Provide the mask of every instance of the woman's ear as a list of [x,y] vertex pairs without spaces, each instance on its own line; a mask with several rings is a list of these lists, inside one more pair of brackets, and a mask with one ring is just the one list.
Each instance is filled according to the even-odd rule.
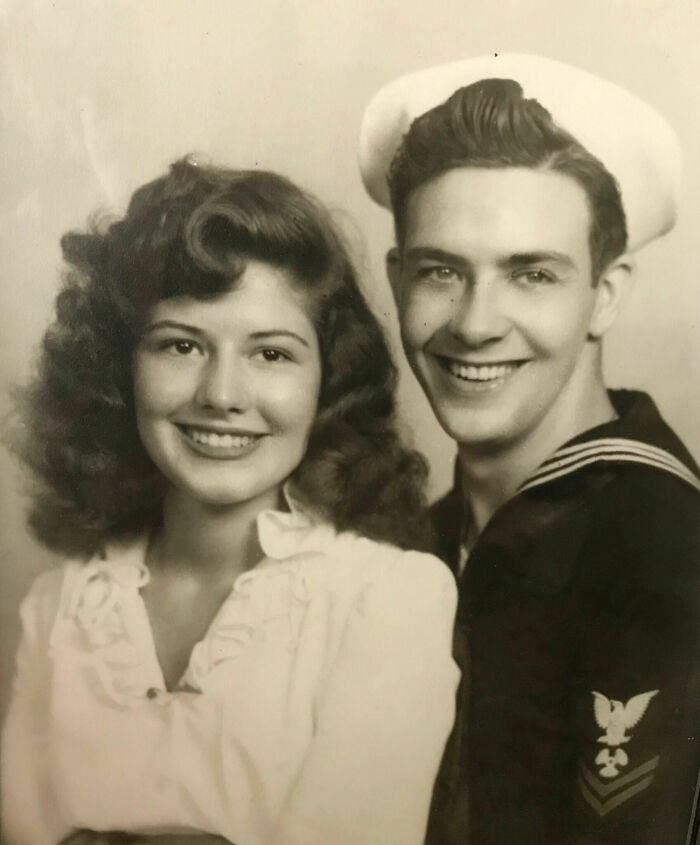
[[597,283],[597,297],[589,328],[589,336],[593,339],[600,339],[608,330],[617,318],[624,295],[631,285],[635,268],[632,256],[628,254],[624,254],[613,261],[601,274]]
[[400,295],[401,271],[401,258],[398,248],[394,247],[387,252],[385,260],[386,271],[395,301],[398,306]]

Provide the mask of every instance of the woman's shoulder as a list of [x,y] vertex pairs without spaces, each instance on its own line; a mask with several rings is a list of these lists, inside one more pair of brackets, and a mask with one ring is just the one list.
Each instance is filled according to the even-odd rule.
[[[429,663],[437,675],[447,671],[451,685],[456,675],[456,668],[451,658],[453,629],[457,605],[457,590],[454,578],[448,567],[436,557],[425,552],[404,550],[388,544],[357,536],[347,537],[340,534],[339,541],[344,547],[335,567],[334,590],[336,595],[353,596],[348,603],[343,634],[344,655],[353,655],[352,664],[390,666],[395,673],[406,660],[412,666],[416,663]],[[349,580],[353,587],[344,589]]]
[[35,577],[21,604],[21,614],[25,617],[36,617],[48,621],[55,618],[62,609],[66,609],[74,604],[78,595],[94,589],[96,583],[103,584],[127,580],[127,573],[137,573],[142,567],[142,545],[140,541],[126,547],[88,558],[70,558],[58,562]]
[[71,587],[81,570],[83,564],[75,559],[55,564],[35,577],[19,606],[19,614],[24,635],[37,642],[47,642],[57,619],[61,616],[69,596],[72,591]]
[[389,604],[395,607],[410,607],[415,610],[432,608],[442,612],[453,613],[457,598],[456,584],[451,571],[439,558],[426,552],[402,549],[396,546],[348,532],[336,534],[334,546],[328,550],[330,571],[335,574],[335,580],[341,584],[350,579],[363,594],[363,603],[367,606]]
[[403,549],[395,545],[348,532],[342,532],[337,535],[337,540],[340,546],[347,546],[356,561],[360,561],[370,568],[378,568],[384,573],[395,573],[399,576],[410,575],[422,581],[430,582],[455,583],[451,572],[444,562],[434,555],[423,551]]
[[299,559],[318,559],[325,572],[341,581],[349,579],[359,582],[371,581],[381,577],[407,578],[412,581],[454,585],[453,577],[447,566],[435,556],[424,552],[408,550],[349,531],[339,531],[329,522],[314,515],[294,508],[294,512],[264,511],[258,519],[258,536],[264,553],[270,559],[280,561]]
[[86,563],[75,560],[66,560],[54,564],[48,569],[37,575],[32,582],[22,602],[23,612],[32,611],[43,616],[59,605],[68,585],[73,581]]

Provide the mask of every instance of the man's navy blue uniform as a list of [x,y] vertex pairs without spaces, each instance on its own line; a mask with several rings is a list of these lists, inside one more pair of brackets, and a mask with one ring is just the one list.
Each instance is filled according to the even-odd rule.
[[[686,842],[699,766],[700,673],[700,499],[696,464],[645,394],[617,390],[610,395],[620,418],[581,434],[558,451],[523,484],[519,493],[496,512],[472,549],[459,580],[458,656],[468,640],[468,660],[462,657],[465,685],[455,731],[446,755],[436,793],[434,842],[479,845],[514,843],[610,843],[616,845],[681,845]],[[441,554],[458,574],[465,507],[458,483],[433,509]]]
[[363,179],[370,195],[393,212],[395,241],[386,259],[407,359],[444,431],[455,441],[459,471],[454,489],[433,509],[443,558],[453,565],[460,592],[455,653],[464,673],[455,728],[436,787],[429,841],[446,845],[685,845],[698,779],[700,622],[700,483],[691,457],[645,395],[606,390],[602,341],[618,315],[640,248],[673,228],[678,207],[681,161],[679,141],[661,114],[626,90],[582,70],[544,57],[497,53],[429,68],[390,82],[375,95],[365,113],[359,146]]

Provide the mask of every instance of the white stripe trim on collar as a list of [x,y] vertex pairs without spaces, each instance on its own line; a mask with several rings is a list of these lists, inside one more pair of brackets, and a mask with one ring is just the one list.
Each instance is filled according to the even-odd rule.
[[563,448],[555,452],[553,456],[546,460],[534,474],[528,480],[527,484],[542,475],[547,474],[553,470],[572,465],[589,456],[599,453],[637,455],[652,459],[664,464],[670,468],[679,469],[686,473],[690,472],[687,467],[665,450],[637,441],[619,438],[601,439]]
[[631,462],[653,467],[676,476],[700,492],[700,482],[690,469],[666,450],[635,440],[623,438],[603,438],[560,449],[549,459],[520,487],[519,492],[544,484],[576,471],[581,468],[599,462]]

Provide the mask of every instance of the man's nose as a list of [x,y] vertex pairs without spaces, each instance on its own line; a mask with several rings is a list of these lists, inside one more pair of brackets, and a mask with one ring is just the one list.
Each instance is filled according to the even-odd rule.
[[231,352],[218,352],[209,358],[201,372],[197,392],[197,401],[200,406],[210,410],[229,413],[235,413],[245,411],[249,401],[249,387],[244,362]]
[[467,346],[476,347],[501,339],[508,331],[509,322],[504,312],[500,286],[497,280],[485,279],[477,279],[466,285],[460,300],[455,303],[455,309],[449,327],[452,335]]

